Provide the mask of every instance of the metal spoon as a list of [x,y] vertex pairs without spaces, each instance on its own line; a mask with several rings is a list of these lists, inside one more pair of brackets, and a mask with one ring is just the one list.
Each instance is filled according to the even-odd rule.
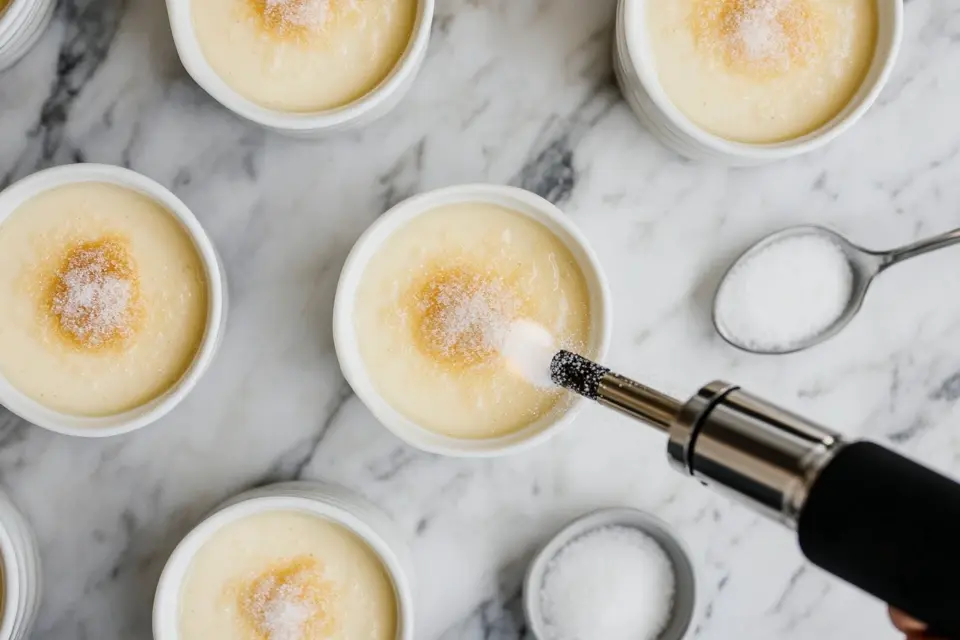
[[[837,334],[850,322],[860,309],[868,289],[874,278],[890,267],[919,255],[960,243],[960,229],[956,229],[888,251],[873,251],[862,248],[830,229],[813,225],[803,225],[785,229],[765,237],[745,251],[726,271],[714,297],[712,318],[714,326],[723,339],[733,346],[752,353],[773,354],[783,354],[796,352],[818,344]],[[718,300],[723,284],[737,266],[771,244],[802,235],[819,235],[834,242],[845,254],[852,274],[852,284],[849,298],[843,310],[826,329],[802,341],[775,348],[761,348],[744,342],[743,338],[730,334],[718,320],[717,313]]]

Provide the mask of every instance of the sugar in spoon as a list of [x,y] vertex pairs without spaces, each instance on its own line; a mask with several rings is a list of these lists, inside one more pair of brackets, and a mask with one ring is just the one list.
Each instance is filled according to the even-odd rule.
[[796,352],[821,343],[841,331],[859,311],[870,285],[879,274],[892,266],[919,255],[960,243],[960,228],[887,251],[874,251],[863,248],[830,229],[813,225],[804,225],[785,229],[765,237],[745,251],[726,272],[716,293],[713,306],[713,325],[722,338],[735,347],[754,353],[781,354]]

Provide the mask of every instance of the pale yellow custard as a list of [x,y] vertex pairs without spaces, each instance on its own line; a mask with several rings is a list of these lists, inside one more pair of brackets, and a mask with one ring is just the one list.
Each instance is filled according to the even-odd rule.
[[206,60],[223,81],[241,95],[260,106],[284,112],[315,112],[344,106],[366,95],[388,76],[401,58],[412,35],[417,13],[417,0],[191,0],[191,11],[195,35]]
[[293,511],[273,511],[247,517],[227,525],[213,535],[197,552],[191,563],[179,595],[179,640],[395,640],[397,625],[397,601],[391,580],[379,558],[365,542],[344,527],[310,514]]
[[877,41],[878,21],[876,0],[647,0],[647,31],[658,80],[674,105],[698,126],[719,137],[746,143],[772,143],[794,139],[817,130],[841,112],[858,91],[872,63]]
[[90,182],[58,187],[29,199],[0,224],[0,373],[21,392],[51,409],[77,416],[107,416],[135,408],[164,393],[177,382],[193,360],[205,331],[207,312],[206,272],[194,243],[174,215],[153,200],[137,192],[112,184]]
[[591,323],[589,292],[579,265],[565,244],[545,226],[520,213],[487,203],[466,203],[437,208],[414,219],[384,242],[367,266],[361,278],[356,297],[354,323],[361,354],[370,379],[386,402],[417,424],[438,433],[464,439],[491,438],[517,432],[553,410],[564,397],[560,390],[538,388],[513,372],[499,352],[497,342],[511,321],[528,318],[548,329],[559,344],[581,352],[588,347]]

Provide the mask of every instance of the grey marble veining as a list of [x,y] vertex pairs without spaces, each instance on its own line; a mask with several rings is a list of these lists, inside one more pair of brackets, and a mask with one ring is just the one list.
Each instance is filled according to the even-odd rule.
[[884,248],[960,225],[960,6],[935,0],[909,1],[902,58],[878,104],[856,128],[822,152],[761,169],[729,170],[690,163],[661,148],[637,125],[613,86],[609,60],[615,0],[440,0],[429,58],[411,94],[394,113],[365,130],[317,142],[295,142],[263,131],[233,117],[191,82],[177,60],[160,0],[64,0],[50,29],[26,59],[0,77],[0,186],[47,166],[83,160],[127,165],[169,186],[197,212],[225,259],[233,298],[228,333],[213,368],[183,405],[160,423],[130,436],[93,442],[54,436],[0,410],[0,481],[33,521],[42,545],[47,585],[36,640],[147,640],[155,581],[171,549],[208,508],[243,488],[273,480],[322,477],[358,489],[393,515],[412,542],[418,576],[418,639],[509,640],[527,637],[519,602],[523,567],[538,545],[570,518],[597,507],[630,504],[657,513],[679,529],[695,554],[702,589],[696,639],[894,638],[882,605],[804,564],[790,534],[667,469],[660,435],[593,407],[572,428],[533,452],[498,460],[468,461],[438,458],[407,448],[376,423],[346,385],[337,366],[331,339],[332,299],[342,261],[361,231],[389,206],[420,190],[481,180],[520,185],[556,201],[589,237],[611,279],[616,315],[611,364],[680,396],[716,377],[728,378],[847,433],[891,442],[948,474],[960,472],[960,297],[953,294],[960,252],[946,251],[907,264],[879,279],[858,319],[829,345],[793,356],[766,358],[737,353],[709,329],[708,302],[722,267],[754,238],[801,221],[829,224],[862,244]]

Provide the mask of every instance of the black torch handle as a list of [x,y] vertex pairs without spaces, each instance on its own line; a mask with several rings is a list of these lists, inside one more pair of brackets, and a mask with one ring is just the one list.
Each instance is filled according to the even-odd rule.
[[921,465],[876,444],[860,442],[845,446],[822,471],[811,488],[800,515],[798,527],[801,550],[813,563],[929,625],[931,635],[960,640],[960,484]]

